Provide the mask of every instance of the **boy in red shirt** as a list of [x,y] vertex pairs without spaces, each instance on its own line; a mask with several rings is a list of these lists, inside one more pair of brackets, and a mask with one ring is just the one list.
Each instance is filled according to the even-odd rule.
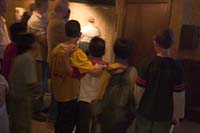
[[12,42],[6,47],[4,54],[3,64],[2,68],[2,72],[6,79],[8,79],[10,72],[11,66],[14,59],[18,54],[17,46],[16,46],[15,42],[17,37],[19,33],[26,32],[26,27],[21,23],[15,23],[11,25],[10,29],[10,33]]

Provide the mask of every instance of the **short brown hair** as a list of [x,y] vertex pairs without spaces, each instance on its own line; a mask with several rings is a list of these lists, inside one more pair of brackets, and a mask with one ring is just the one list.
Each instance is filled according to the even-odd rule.
[[162,48],[167,49],[171,48],[174,42],[174,36],[173,32],[170,28],[166,28],[168,29],[165,29],[155,36],[154,41]]
[[80,37],[81,33],[81,28],[80,23],[76,20],[71,20],[66,23],[65,28],[66,36],[73,38],[75,38]]
[[105,52],[105,46],[106,48],[105,44],[105,40],[103,40],[103,39],[98,37],[94,37],[91,41],[89,45],[89,51],[92,56],[95,57],[99,58],[100,57],[104,56]]

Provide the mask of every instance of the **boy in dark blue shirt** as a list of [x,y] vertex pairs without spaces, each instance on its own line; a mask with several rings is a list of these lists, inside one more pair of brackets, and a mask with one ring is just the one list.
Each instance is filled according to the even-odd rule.
[[137,89],[141,89],[142,93],[142,96],[140,100],[138,111],[138,115],[136,123],[136,133],[169,133],[172,121],[178,124],[179,118],[173,118],[177,116],[175,116],[173,95],[176,93],[184,92],[185,87],[184,84],[184,75],[183,69],[180,63],[171,57],[171,48],[173,44],[174,40],[173,32],[169,29],[167,29],[158,34],[154,39],[154,47],[157,54],[153,57],[149,59],[142,66],[139,71],[137,81]]

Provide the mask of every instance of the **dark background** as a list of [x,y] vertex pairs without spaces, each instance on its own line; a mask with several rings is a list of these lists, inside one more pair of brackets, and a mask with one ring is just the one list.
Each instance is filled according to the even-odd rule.
[[115,5],[115,0],[68,0],[71,2],[85,3],[94,4],[102,4],[105,5],[103,4],[108,5]]

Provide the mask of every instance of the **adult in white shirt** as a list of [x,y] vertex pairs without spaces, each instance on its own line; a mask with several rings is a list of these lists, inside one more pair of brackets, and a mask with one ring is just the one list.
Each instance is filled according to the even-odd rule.
[[35,120],[42,121],[46,121],[46,119],[40,112],[45,110],[44,97],[46,90],[48,90],[48,70],[47,57],[48,53],[47,40],[47,26],[46,15],[45,17],[48,7],[48,0],[35,0],[35,4],[36,8],[33,12],[29,20],[28,19],[28,24],[27,28],[29,32],[33,33],[36,37],[38,45],[37,56],[36,58],[37,62],[37,67],[38,77],[39,82],[43,83],[43,88],[42,92],[43,92],[42,96],[40,96],[40,98],[35,100],[34,103],[35,108],[34,106],[33,116]]
[[39,46],[37,56],[37,60],[42,61],[46,61],[47,57],[47,38],[47,22],[45,14],[46,14],[48,6],[48,0],[35,0],[35,3],[36,9],[37,10],[33,11],[32,15],[28,21],[28,26],[27,28],[29,32],[33,33],[36,37],[39,44]]
[[99,28],[95,26],[95,20],[94,18],[90,18],[88,21],[89,23],[87,25],[83,26],[81,32],[82,32],[82,36],[80,40],[80,48],[85,52],[88,54],[89,48],[89,44],[92,39],[92,38],[96,37],[100,37],[101,34]]
[[7,5],[6,0],[0,0],[0,59],[3,59],[4,51],[7,46],[11,41],[9,37],[7,28],[6,23],[6,21],[4,17],[6,13],[7,7]]

